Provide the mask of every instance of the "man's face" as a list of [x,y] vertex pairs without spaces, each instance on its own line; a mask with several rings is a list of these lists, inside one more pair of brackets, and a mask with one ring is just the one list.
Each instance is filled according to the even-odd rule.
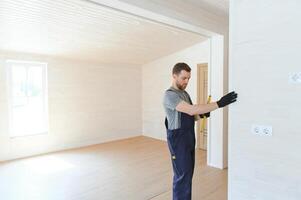
[[184,70],[180,70],[182,71],[177,75],[178,74],[173,74],[173,76],[176,86],[181,90],[185,90],[186,86],[187,87],[190,77],[191,73]]

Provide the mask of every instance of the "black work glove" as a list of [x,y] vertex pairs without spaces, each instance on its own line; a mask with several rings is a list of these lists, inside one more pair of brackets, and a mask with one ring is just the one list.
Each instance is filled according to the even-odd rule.
[[217,100],[218,107],[221,108],[226,106],[236,101],[237,97],[237,92],[236,94],[233,90],[231,93],[229,93],[221,98],[218,102]]
[[210,112],[208,112],[206,113],[198,115],[202,118],[206,117],[207,118],[211,117],[210,116]]

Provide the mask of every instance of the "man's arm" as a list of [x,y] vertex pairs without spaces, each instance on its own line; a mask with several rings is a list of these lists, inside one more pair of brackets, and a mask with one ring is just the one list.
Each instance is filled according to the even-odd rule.
[[177,111],[185,113],[192,116],[194,115],[203,114],[209,112],[210,112],[217,109],[218,107],[217,103],[215,102],[207,104],[192,105],[184,101],[181,101],[176,107],[176,109]]
[[217,108],[221,108],[226,106],[230,104],[235,102],[237,98],[237,93],[233,92],[231,92],[221,98],[219,101],[211,103],[205,104],[195,105],[191,105],[185,102],[186,101],[182,101],[176,106],[176,110],[180,112],[183,112],[192,116],[198,114],[202,114],[210,112],[217,109]]

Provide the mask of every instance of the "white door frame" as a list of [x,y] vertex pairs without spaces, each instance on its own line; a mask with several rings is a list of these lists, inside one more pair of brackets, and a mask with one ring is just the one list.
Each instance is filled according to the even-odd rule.
[[[227,36],[222,35],[200,27],[169,17],[126,3],[116,0],[84,0],[119,12],[126,13],[139,18],[173,27],[204,36],[210,39],[210,59],[208,65],[208,94],[211,94],[213,101],[218,99],[228,90],[228,59]],[[210,166],[222,169],[227,168],[228,152],[228,142],[227,109],[219,109],[216,111],[212,112],[211,116],[208,121],[208,132],[210,133],[208,136],[207,163]]]

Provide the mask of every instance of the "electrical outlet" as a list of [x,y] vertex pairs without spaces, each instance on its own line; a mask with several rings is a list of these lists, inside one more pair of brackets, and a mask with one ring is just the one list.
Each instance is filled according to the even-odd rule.
[[272,136],[272,126],[264,125],[252,125],[251,130],[252,133],[256,135],[267,136]]
[[252,125],[251,132],[256,135],[259,135],[261,132],[261,127],[258,125]]
[[261,128],[262,132],[262,135],[271,136],[272,136],[272,127],[270,126],[262,126],[262,130]]

